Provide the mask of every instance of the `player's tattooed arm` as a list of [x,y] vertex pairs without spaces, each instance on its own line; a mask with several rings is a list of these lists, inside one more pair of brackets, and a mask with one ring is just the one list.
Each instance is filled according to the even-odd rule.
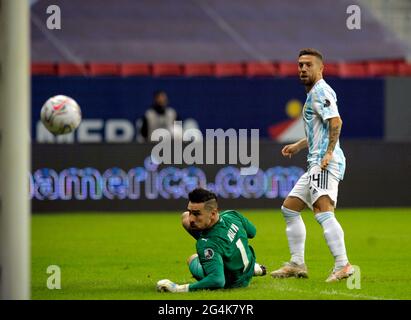
[[341,132],[342,122],[341,118],[339,117],[334,117],[336,118],[331,118],[329,121],[329,141],[327,149],[327,153],[332,153],[338,141]]
[[333,152],[336,145],[338,141],[340,134],[342,125],[342,121],[340,117],[334,117],[336,118],[331,118],[329,121],[329,141],[328,145],[327,150],[321,162],[321,169],[326,169],[330,161],[331,161]]

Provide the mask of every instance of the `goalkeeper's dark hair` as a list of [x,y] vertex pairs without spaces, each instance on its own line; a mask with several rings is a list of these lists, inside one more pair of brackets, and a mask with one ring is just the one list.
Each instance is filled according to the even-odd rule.
[[218,207],[217,202],[217,197],[214,193],[202,188],[197,188],[195,189],[189,193],[188,198],[189,196],[189,201],[193,203],[205,203],[204,207],[208,210],[210,210],[214,209]]
[[299,57],[301,57],[303,55],[310,55],[315,56],[321,60],[322,62],[323,60],[323,56],[320,51],[317,50],[312,48],[305,48],[300,50],[298,58]]

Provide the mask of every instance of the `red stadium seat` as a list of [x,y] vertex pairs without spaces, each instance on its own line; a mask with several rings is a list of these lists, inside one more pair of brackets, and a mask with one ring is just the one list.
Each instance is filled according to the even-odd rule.
[[250,77],[263,76],[275,76],[277,71],[276,67],[273,63],[269,62],[247,62],[245,66],[246,70],[246,75]]
[[60,62],[57,66],[57,74],[60,76],[87,76],[89,72],[86,66],[87,65],[81,64],[61,63]]
[[297,77],[298,75],[298,66],[297,62],[280,62],[278,66],[278,74],[281,76],[293,76]]
[[244,76],[245,74],[245,69],[243,64],[241,63],[216,63],[215,68],[215,76],[220,77],[240,76]]
[[396,75],[398,72],[398,66],[399,62],[397,61],[371,61],[367,63],[368,72],[369,76],[389,76]]
[[339,64],[339,68],[340,76],[343,77],[367,77],[368,75],[367,69],[365,63],[341,63]]
[[31,66],[31,71],[32,75],[56,75],[57,73],[56,65],[53,63],[32,63]]
[[182,74],[182,68],[179,64],[175,63],[154,63],[153,66],[153,70],[152,74],[155,76],[181,76]]
[[411,76],[411,63],[410,63],[403,62],[398,65],[398,75],[403,76]]
[[95,76],[116,76],[120,75],[120,68],[118,64],[112,63],[90,63],[89,65],[90,75]]
[[214,76],[214,68],[213,64],[209,63],[188,63],[183,65],[183,74],[186,76]]
[[339,67],[337,63],[325,63],[324,66],[324,70],[323,72],[324,76],[339,76]]
[[150,76],[151,74],[151,68],[149,64],[147,63],[122,63],[120,67],[120,72],[122,76]]

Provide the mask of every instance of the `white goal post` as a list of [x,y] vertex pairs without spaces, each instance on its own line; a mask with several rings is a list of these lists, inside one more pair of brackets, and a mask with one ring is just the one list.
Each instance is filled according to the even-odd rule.
[[0,298],[10,300],[30,299],[30,206],[29,195],[30,145],[30,51],[29,0],[0,0]]

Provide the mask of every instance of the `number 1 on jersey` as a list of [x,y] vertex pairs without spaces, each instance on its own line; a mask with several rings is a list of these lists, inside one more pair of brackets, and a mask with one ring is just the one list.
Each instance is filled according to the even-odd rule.
[[236,243],[236,245],[238,248],[241,254],[242,259],[244,266],[243,273],[246,270],[249,264],[249,260],[246,253],[244,246],[240,238],[239,238]]

